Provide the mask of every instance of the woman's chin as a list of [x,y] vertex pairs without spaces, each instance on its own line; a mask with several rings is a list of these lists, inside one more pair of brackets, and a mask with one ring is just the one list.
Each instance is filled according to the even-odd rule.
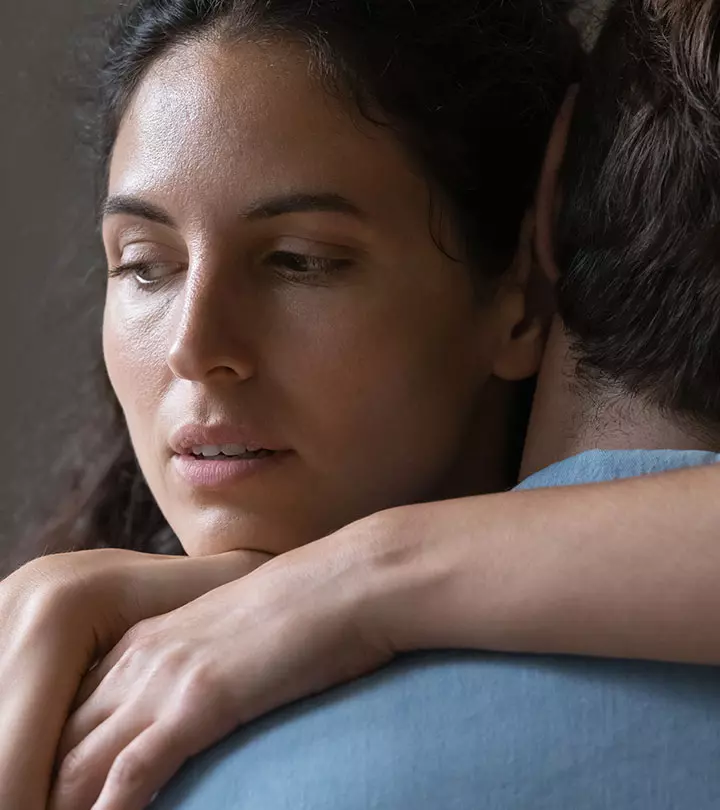
[[191,557],[211,556],[232,551],[255,551],[277,556],[319,539],[330,532],[306,519],[291,519],[245,512],[237,512],[230,509],[217,507],[205,509],[190,516],[184,515],[170,522],[186,553]]

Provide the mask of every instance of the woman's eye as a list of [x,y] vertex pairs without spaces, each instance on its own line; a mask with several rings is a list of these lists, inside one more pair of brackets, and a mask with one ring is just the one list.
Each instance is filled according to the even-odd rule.
[[334,274],[353,265],[353,260],[345,258],[337,258],[333,259],[285,251],[276,251],[266,256],[266,264],[297,276],[317,276]]
[[172,262],[147,262],[136,262],[124,264],[111,268],[109,272],[110,276],[115,278],[133,275],[138,284],[148,287],[158,284],[178,272],[180,264]]

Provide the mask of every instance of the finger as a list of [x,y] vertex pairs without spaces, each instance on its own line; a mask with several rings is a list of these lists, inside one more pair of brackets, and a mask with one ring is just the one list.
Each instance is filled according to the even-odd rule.
[[124,750],[149,727],[150,721],[141,719],[135,711],[125,710],[115,714],[98,727],[64,758],[62,763],[52,792],[48,810],[90,810],[100,794],[113,764],[120,753]]
[[76,712],[93,696],[111,668],[107,666],[103,667],[102,672],[99,664],[95,669],[91,670],[84,678],[79,687],[74,700],[71,711]]
[[[273,559],[272,555],[251,551],[235,551],[201,558],[172,558],[177,562],[185,563],[182,570],[183,598],[174,593],[174,602],[165,606],[170,613],[177,609],[226,584],[248,575]],[[132,644],[132,630],[148,619],[165,614],[166,610],[159,610],[161,588],[154,580],[152,591],[159,600],[152,611],[148,611],[139,596],[141,577],[149,573],[144,569],[138,572],[138,578],[129,584],[128,589],[135,592],[134,598],[125,599],[135,607],[124,617],[129,630],[124,635],[87,674],[76,695],[73,711],[80,707],[90,697]],[[174,582],[165,568],[164,587]],[[157,573],[157,569],[150,568],[150,573]],[[194,571],[194,577],[189,577],[189,571]]]
[[[103,657],[122,637],[127,630],[147,619],[169,613],[228,583],[243,578],[270,560],[271,556],[260,552],[234,551],[206,557],[190,558],[140,554],[122,558],[123,566],[111,568],[104,579],[100,576],[94,581],[100,595],[99,604],[104,605],[104,614],[95,628],[96,657]],[[107,598],[108,593],[112,594],[112,599]]]
[[106,680],[124,654],[119,646],[85,677],[77,693],[71,714],[66,723],[57,753],[58,763],[84,739],[90,735],[92,731],[103,723],[119,708],[126,696],[125,689],[111,689]]
[[76,711],[92,697],[102,683],[119,662],[128,647],[127,635],[92,669],[86,674],[77,691],[73,705],[72,711]]
[[178,728],[168,723],[155,723],[129,744],[115,760],[101,794],[92,810],[145,810],[159,791],[167,784],[189,758],[198,753],[197,747],[187,744],[187,735],[180,734]]
[[57,750],[56,761],[57,770],[59,770],[67,756],[74,750],[99,727],[109,719],[118,708],[117,703],[113,706],[102,706],[91,701],[87,703],[79,710],[70,716],[66,724]]

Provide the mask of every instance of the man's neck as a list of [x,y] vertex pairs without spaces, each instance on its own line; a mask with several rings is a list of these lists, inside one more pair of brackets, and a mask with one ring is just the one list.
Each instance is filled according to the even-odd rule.
[[586,451],[598,449],[607,450],[717,450],[712,441],[699,435],[688,426],[663,414],[658,408],[637,397],[610,389],[590,393],[576,377],[576,362],[572,356],[568,339],[560,321],[556,319],[552,327],[538,385],[521,471],[521,480],[552,464]]

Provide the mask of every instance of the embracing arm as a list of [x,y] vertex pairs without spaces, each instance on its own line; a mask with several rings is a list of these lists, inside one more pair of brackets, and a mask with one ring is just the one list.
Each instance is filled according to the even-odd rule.
[[[54,595],[38,580],[36,589],[31,593],[31,581],[15,577],[5,582],[0,600],[0,620],[5,631],[0,640],[0,727],[2,734],[0,741],[0,808],[24,807],[28,810],[45,810],[50,774],[58,740],[78,684],[90,662],[92,641],[80,632],[69,634],[66,630],[78,620],[68,605]],[[66,662],[68,666],[59,666],[57,662]],[[12,626],[13,633],[6,632]]]
[[58,743],[81,681],[94,662],[112,648],[128,629],[145,619],[175,610],[204,594],[245,575],[269,559],[267,555],[237,552],[205,558],[190,559],[112,550],[100,550],[46,557],[28,564],[0,583],[0,790],[0,809],[45,810]]
[[217,589],[186,606],[135,627],[84,682],[77,711],[68,722],[60,750],[61,765],[51,810],[138,810],[191,757],[223,738],[233,729],[277,707],[359,677],[387,663],[395,653],[414,649],[457,648],[519,652],[567,653],[720,663],[720,622],[706,621],[720,615],[720,542],[720,499],[713,497],[720,483],[720,467],[601,485],[511,493],[396,509],[362,520],[312,544],[280,556],[247,577]]
[[378,517],[372,593],[365,608],[393,646],[400,650],[445,647],[472,648],[500,651],[574,654],[720,664],[720,465],[603,484],[502,494],[397,510]]

